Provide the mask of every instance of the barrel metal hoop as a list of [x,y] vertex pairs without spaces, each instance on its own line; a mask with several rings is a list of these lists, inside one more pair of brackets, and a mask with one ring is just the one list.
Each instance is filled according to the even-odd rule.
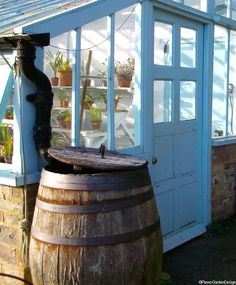
[[[40,185],[51,188],[56,188],[57,190],[61,190],[90,191],[122,191],[124,190],[138,188],[147,186],[151,184],[149,173],[147,170],[141,170],[139,169],[135,171],[126,172],[114,173],[91,175],[79,175],[51,173],[44,170],[41,175]],[[137,177],[142,178],[137,180]]]
[[53,204],[42,201],[37,198],[36,201],[36,207],[39,209],[51,212],[66,214],[86,214],[103,213],[115,211],[122,210],[133,207],[146,202],[154,197],[154,193],[152,189],[151,191],[146,192],[136,196],[127,198],[124,200],[119,200],[117,203],[115,199],[114,202],[98,204],[84,205],[63,205]]
[[33,227],[32,226],[31,233],[32,237],[40,241],[47,243],[60,245],[77,246],[97,246],[112,245],[134,241],[149,235],[155,232],[160,226],[160,220],[158,220],[158,221],[144,228],[131,232],[120,234],[110,236],[92,237],[79,238],[61,237],[56,237],[45,234],[41,232],[40,232]]

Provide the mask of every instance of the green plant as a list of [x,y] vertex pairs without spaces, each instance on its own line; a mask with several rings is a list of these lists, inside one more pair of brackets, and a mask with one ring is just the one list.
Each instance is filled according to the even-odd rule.
[[134,57],[130,57],[124,62],[117,61],[115,65],[115,74],[117,77],[130,78],[134,75],[135,60]]
[[61,91],[58,95],[59,100],[62,100],[69,101],[70,97],[67,92],[68,91],[62,90]]
[[[99,101],[103,101],[106,105],[107,101],[107,93],[105,92],[100,93],[97,97],[97,100]],[[122,97],[121,95],[117,94],[114,96],[114,101],[119,101]]]
[[67,71],[72,70],[71,65],[71,63],[69,59],[64,59],[64,56],[62,55],[61,63],[59,69],[59,71]]
[[91,108],[93,103],[94,103],[94,99],[92,95],[88,93],[87,93],[85,97],[84,104],[85,109],[90,109]]
[[70,122],[71,120],[71,112],[68,110],[66,110],[64,115],[66,116],[64,118],[65,122]]
[[91,122],[92,121],[100,121],[101,123],[102,119],[102,112],[101,108],[95,107],[92,106],[89,111],[90,113]]
[[56,54],[52,54],[50,50],[48,50],[46,54],[46,64],[48,64],[51,68],[54,74],[54,77],[58,76],[57,75],[58,70],[60,69],[62,64],[63,58],[63,56],[59,50]]
[[3,144],[3,155],[6,160],[11,160],[13,149],[13,139],[11,134],[10,133],[10,127],[8,125],[4,124],[2,124],[1,127],[2,136]]
[[100,101],[106,102],[107,100],[107,92],[102,92],[97,96],[97,100]]
[[11,105],[7,106],[4,117],[6,119],[13,119],[13,106],[9,106]]
[[57,117],[58,120],[70,121],[71,119],[71,114],[70,110],[66,110],[62,112],[58,112]]

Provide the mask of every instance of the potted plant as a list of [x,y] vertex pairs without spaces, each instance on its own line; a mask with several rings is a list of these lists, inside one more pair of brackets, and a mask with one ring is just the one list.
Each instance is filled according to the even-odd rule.
[[89,110],[92,106],[94,102],[92,95],[88,94],[86,94],[84,104],[84,109],[85,109]]
[[68,91],[62,90],[61,91],[58,96],[60,103],[60,107],[67,108],[69,106],[70,98],[67,92]]
[[6,119],[12,120],[13,118],[13,106],[9,105],[10,106],[7,106],[4,117]]
[[[106,109],[107,111],[107,94],[106,92],[102,92],[102,94],[101,92],[98,98],[99,101],[103,101],[105,103]],[[114,98],[114,110],[117,111],[119,101],[122,97],[120,96],[122,95],[116,94]]]
[[115,74],[117,78],[118,83],[120,87],[130,87],[134,73],[135,60],[134,57],[130,57],[124,62],[117,61],[115,65]]
[[61,87],[62,86],[71,86],[72,84],[72,70],[70,62],[70,60],[68,59],[65,60],[62,55],[62,59],[61,64],[58,70],[60,82]]
[[102,113],[101,108],[95,107],[92,106],[89,111],[90,112],[90,116],[91,124],[93,130],[100,129],[102,120]]
[[12,162],[13,144],[13,138],[10,132],[10,127],[8,125],[4,124],[2,124],[1,127],[2,134],[3,146],[1,149],[1,155],[4,159],[5,164],[6,163],[10,163]]
[[62,63],[62,58],[63,56],[59,50],[56,54],[52,54],[50,50],[48,50],[46,54],[46,64],[48,64],[51,68],[53,72],[54,76],[54,77],[51,78],[51,82],[52,86],[57,86],[59,81],[59,77],[57,76],[58,72],[59,69]]
[[71,114],[70,110],[64,110],[66,111],[60,112],[58,113],[57,118],[58,121],[60,126],[64,128],[70,129],[71,127]]

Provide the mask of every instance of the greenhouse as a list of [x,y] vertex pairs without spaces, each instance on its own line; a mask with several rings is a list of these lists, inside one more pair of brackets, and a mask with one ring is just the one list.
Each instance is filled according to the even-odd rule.
[[[79,1],[57,0],[28,1],[20,0],[15,6],[12,1],[0,1],[0,118],[1,124],[0,147],[0,213],[11,217],[9,224],[5,218],[0,219],[1,226],[12,231],[12,225],[23,218],[30,222],[42,168],[45,164],[45,148],[67,146],[99,148],[103,144],[106,149],[143,157],[147,160],[160,218],[165,252],[205,232],[207,226],[211,221],[224,219],[235,214],[236,119],[235,114],[236,70],[234,64],[236,57],[236,0],[116,0],[83,0]],[[1,242],[8,250],[14,243],[16,255],[20,255],[19,242],[2,238]],[[0,255],[0,263],[7,267],[13,265]],[[14,225],[14,233],[21,236],[21,228]],[[6,209],[4,202],[9,204]]]

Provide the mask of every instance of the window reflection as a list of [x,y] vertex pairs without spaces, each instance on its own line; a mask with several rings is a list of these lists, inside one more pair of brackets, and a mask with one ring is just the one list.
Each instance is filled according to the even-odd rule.
[[154,80],[154,88],[153,117],[154,123],[158,123],[169,122],[172,120],[172,83],[173,82],[169,81],[156,80],[155,82]]
[[230,40],[229,61],[229,75],[228,96],[228,135],[235,135],[236,133],[236,101],[235,103],[236,97],[236,68],[235,64],[236,60],[236,32],[231,30],[230,35]]
[[180,63],[181,67],[185,67],[192,68],[196,67],[196,31],[191,29],[183,28],[182,26],[181,31],[181,38],[180,57]]
[[181,81],[180,84],[180,120],[190,120],[195,119],[196,115],[196,83],[192,81]]
[[155,22],[154,39],[154,64],[171,66],[172,64],[172,25],[159,22]]
[[[140,111],[137,107],[140,106],[140,96],[139,92],[140,82],[136,73],[139,68],[138,60],[135,56],[135,52],[139,47],[140,36],[138,33],[136,19],[134,13],[131,13],[134,6],[132,6],[115,13],[115,20],[116,18],[115,27],[116,32],[115,35],[115,66],[114,99],[113,97],[114,105],[114,123],[115,145],[117,149],[125,148],[140,145]],[[127,15],[131,14],[131,15],[127,20]]]
[[213,90],[212,113],[212,126],[213,136],[221,136],[226,135],[226,127],[227,93],[227,73],[228,51],[228,34],[226,29],[218,26],[216,26],[214,36],[215,36],[214,43],[214,55],[213,78]]
[[229,0],[215,0],[215,13],[216,13],[223,16],[227,16],[228,12]]

